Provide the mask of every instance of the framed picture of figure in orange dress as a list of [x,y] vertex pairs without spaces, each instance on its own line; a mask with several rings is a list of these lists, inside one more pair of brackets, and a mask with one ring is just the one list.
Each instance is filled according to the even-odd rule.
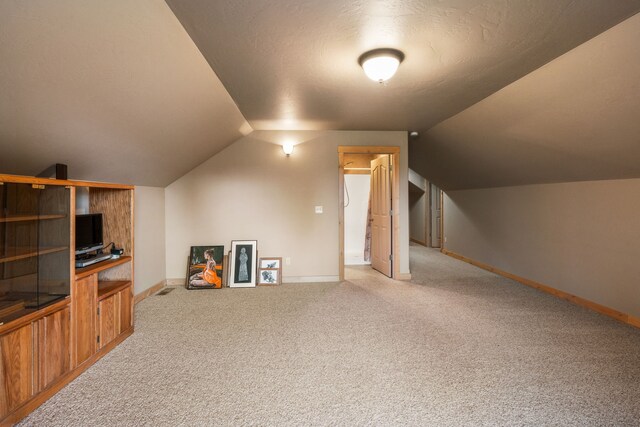
[[222,288],[224,249],[224,245],[219,246],[192,246],[190,250],[188,279],[187,280],[187,289],[195,289]]

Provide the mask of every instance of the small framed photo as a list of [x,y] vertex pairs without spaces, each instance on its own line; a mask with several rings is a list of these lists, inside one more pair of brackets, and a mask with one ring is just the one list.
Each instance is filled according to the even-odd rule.
[[281,284],[282,258],[278,257],[272,258],[260,258],[258,273],[258,285],[277,285]]
[[256,285],[257,240],[245,240],[241,241],[231,241],[230,274],[229,287],[255,287]]
[[281,269],[281,266],[282,258],[278,257],[279,258],[260,258],[260,269]]
[[187,280],[187,289],[222,288],[223,268],[224,246],[192,246],[190,250],[189,262]]

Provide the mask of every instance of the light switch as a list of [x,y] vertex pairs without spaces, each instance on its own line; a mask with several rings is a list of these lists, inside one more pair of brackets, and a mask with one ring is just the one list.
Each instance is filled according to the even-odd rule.
[[323,206],[315,206],[315,213],[318,214],[322,214],[323,212]]

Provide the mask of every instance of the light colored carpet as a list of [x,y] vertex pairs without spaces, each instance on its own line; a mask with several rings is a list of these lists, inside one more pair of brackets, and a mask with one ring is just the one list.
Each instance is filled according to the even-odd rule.
[[189,291],[177,289],[165,296],[152,296],[137,306],[136,333],[23,421],[23,425],[69,426],[216,425],[639,425],[640,416],[640,331],[422,247],[411,246],[413,283],[394,282],[361,267],[349,270],[350,280],[339,284],[294,284],[277,287]]

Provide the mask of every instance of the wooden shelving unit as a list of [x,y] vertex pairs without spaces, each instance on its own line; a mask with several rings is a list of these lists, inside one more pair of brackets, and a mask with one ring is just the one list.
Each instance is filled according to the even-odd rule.
[[[133,333],[133,262],[134,258],[133,223],[134,187],[127,185],[14,176],[0,174],[0,302],[0,425],[15,424]],[[119,258],[100,262],[84,268],[75,269],[74,255],[76,203],[76,190],[88,195],[88,205],[82,207],[82,213],[103,213],[103,242],[114,242],[126,252]],[[28,261],[37,256],[39,262]]]

